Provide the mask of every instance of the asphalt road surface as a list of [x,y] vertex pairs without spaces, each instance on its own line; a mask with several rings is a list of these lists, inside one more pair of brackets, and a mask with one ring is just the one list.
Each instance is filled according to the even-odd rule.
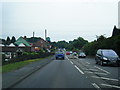
[[19,83],[15,86],[12,88],[93,88],[97,89],[106,88],[113,88],[120,89],[119,77],[119,73],[120,67],[110,66],[104,66],[96,65],[95,62],[94,58],[83,58],[77,59],[79,58],[73,59],[69,58],[69,56],[66,56],[65,60],[54,60],[50,63],[45,66],[36,72]]

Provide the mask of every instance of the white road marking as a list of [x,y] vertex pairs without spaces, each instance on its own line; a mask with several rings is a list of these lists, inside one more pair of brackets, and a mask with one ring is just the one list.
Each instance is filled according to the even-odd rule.
[[87,62],[85,63],[89,64],[91,63]]
[[68,60],[70,59],[66,56],[66,57]]
[[120,86],[113,85],[105,84],[100,84],[103,86],[113,87],[116,88],[120,88]]
[[72,60],[71,62],[70,60],[71,64],[73,64]]
[[87,73],[92,73],[94,72],[88,71],[84,71]]
[[102,79],[115,81],[120,81],[117,79],[115,79],[103,77],[94,76],[90,76],[94,78],[98,78]]
[[98,89],[99,88],[100,90],[100,88],[96,83],[92,83],[93,86]]
[[83,74],[85,73],[81,70],[75,65],[74,65],[78,71],[82,74]]
[[107,75],[109,74],[104,73],[94,72],[96,74]]
[[107,73],[109,74],[111,73],[107,71],[96,66],[93,67],[95,67],[102,71]]

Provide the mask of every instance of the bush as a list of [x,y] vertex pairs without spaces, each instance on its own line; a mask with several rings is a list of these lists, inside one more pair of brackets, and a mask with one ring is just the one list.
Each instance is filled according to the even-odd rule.
[[24,52],[24,54],[19,56],[15,57],[8,61],[3,63],[4,64],[12,63],[17,62],[23,61],[31,59],[43,58],[47,57],[51,55],[53,55],[53,53],[44,53],[38,52],[40,53],[32,52]]

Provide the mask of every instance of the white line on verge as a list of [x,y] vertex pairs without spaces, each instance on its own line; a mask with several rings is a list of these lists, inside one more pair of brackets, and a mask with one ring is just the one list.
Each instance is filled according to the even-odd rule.
[[100,88],[96,83],[92,83],[92,85],[96,88]]
[[85,73],[81,70],[75,65],[74,65],[78,71],[82,74],[83,74]]
[[107,71],[100,68],[96,66],[93,67],[95,67],[102,71],[107,73],[109,74],[111,73]]
[[120,86],[111,85],[107,84],[100,84],[103,86],[113,87],[116,88],[120,88]]

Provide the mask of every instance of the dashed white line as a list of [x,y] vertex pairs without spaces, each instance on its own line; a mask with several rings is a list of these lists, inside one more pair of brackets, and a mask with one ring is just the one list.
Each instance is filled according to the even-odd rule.
[[73,64],[72,60],[71,62],[70,60],[71,64]]
[[98,78],[102,79],[115,81],[120,81],[117,79],[115,79],[103,77],[94,76],[90,76],[94,78]]
[[78,71],[82,74],[83,74],[85,73],[81,70],[75,65],[74,65]]
[[96,83],[92,83],[93,86],[98,89],[99,88],[100,90],[100,88]]
[[102,71],[107,73],[109,74],[111,73],[107,71],[96,66],[93,67],[95,67]]
[[103,86],[113,87],[116,88],[120,88],[120,86],[113,85],[105,84],[100,84]]

